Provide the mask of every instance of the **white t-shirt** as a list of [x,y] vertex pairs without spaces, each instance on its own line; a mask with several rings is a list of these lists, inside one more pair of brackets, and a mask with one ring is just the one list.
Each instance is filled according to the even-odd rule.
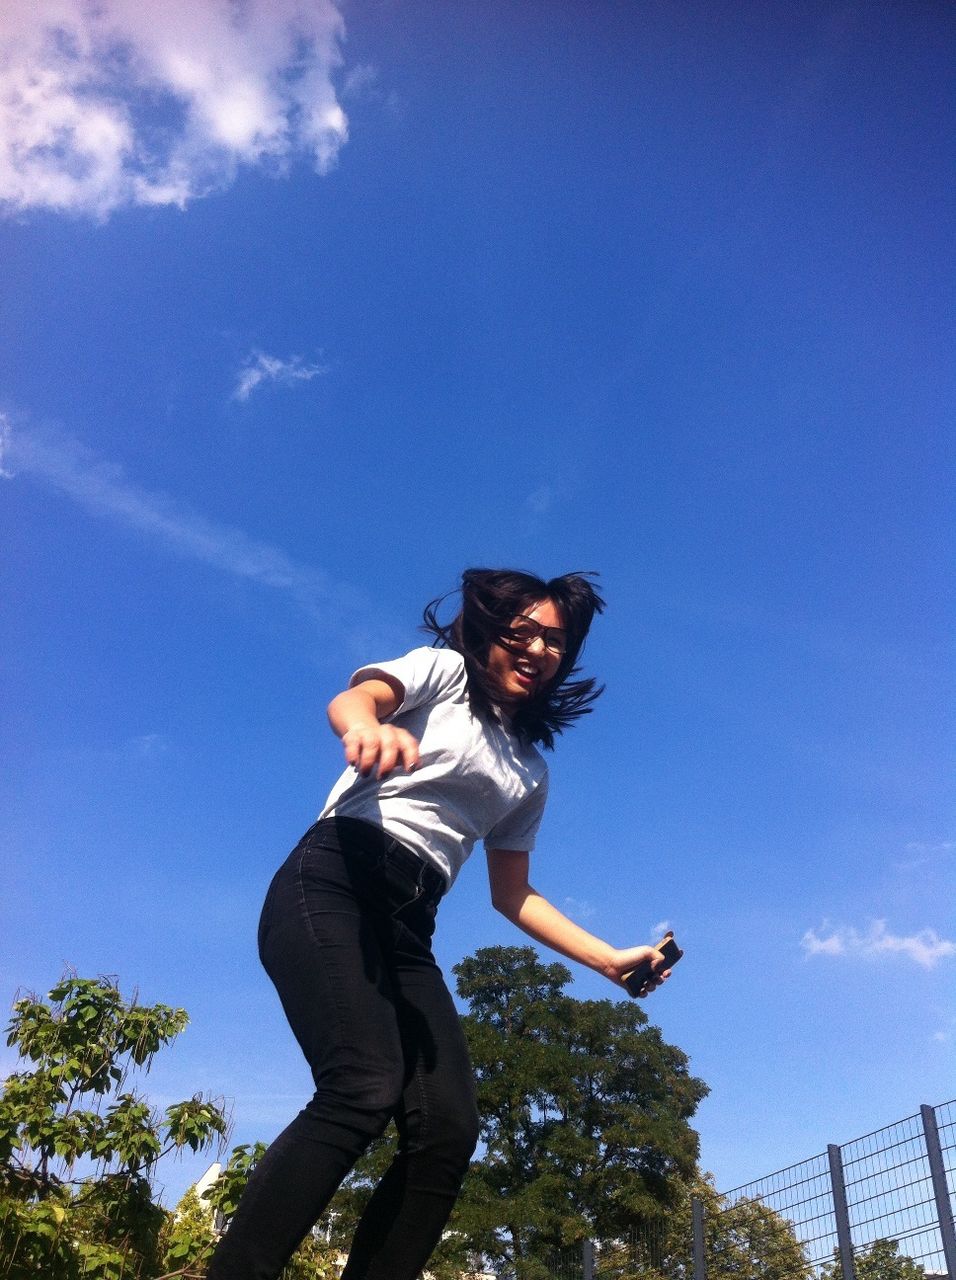
[[350,685],[385,674],[402,684],[404,699],[388,721],[409,731],[420,743],[420,765],[410,774],[399,766],[384,779],[361,777],[353,766],[346,769],[333,788],[319,817],[346,816],[375,823],[441,871],[451,886],[478,838],[488,847],[525,851],[532,849],[545,804],[548,781],[547,765],[536,748],[513,735],[504,724],[477,718],[470,709],[463,656],[452,650],[420,647],[398,659],[360,668],[351,678]]

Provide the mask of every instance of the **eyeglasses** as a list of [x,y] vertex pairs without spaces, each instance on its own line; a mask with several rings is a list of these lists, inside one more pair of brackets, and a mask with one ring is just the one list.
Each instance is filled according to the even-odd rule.
[[548,651],[559,656],[564,655],[567,649],[567,637],[564,629],[543,626],[535,620],[520,614],[509,627],[506,638],[514,643],[525,646],[540,637]]

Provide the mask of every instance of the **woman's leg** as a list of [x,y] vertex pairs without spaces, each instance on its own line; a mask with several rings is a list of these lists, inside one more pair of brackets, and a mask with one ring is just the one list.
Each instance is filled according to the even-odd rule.
[[436,1246],[456,1200],[479,1134],[473,1075],[457,1011],[435,962],[399,937],[395,951],[396,1002],[406,1060],[406,1085],[395,1118],[399,1133],[398,1151],[392,1164],[372,1196],[356,1232],[342,1280],[415,1280]]
[[370,1141],[382,1132],[400,1099],[406,1075],[388,961],[381,948],[388,941],[375,913],[391,920],[386,888],[363,861],[309,841],[307,836],[276,876],[266,901],[260,932],[260,953],[317,1083],[315,1096],[270,1147],[252,1175],[241,1202],[211,1261],[208,1280],[274,1280]]

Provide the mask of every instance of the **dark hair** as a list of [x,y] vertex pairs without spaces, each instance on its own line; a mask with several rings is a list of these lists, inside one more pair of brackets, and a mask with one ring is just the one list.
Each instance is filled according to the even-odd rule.
[[501,695],[487,668],[488,650],[493,643],[507,642],[510,625],[516,616],[542,600],[551,600],[564,616],[568,645],[552,681],[519,706],[513,718],[513,728],[529,741],[553,748],[554,737],[586,713],[603,690],[592,678],[578,678],[577,663],[595,612],[601,613],[606,605],[589,579],[597,577],[590,573],[574,573],[547,580],[516,570],[467,569],[462,575],[460,612],[446,625],[438,620],[437,612],[447,595],[433,601],[424,609],[424,630],[435,637],[435,643],[461,653],[465,661],[470,703],[475,714],[488,718]]

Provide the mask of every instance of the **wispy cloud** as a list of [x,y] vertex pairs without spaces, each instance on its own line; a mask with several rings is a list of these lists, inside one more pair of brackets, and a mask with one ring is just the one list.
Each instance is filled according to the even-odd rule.
[[366,63],[352,67],[345,78],[342,89],[342,98],[360,100],[375,96],[377,91],[378,73],[377,67]]
[[13,210],[44,208],[102,217],[125,205],[184,205],[231,183],[239,166],[267,164],[279,173],[295,155],[307,155],[320,174],[330,169],[347,137],[347,119],[338,102],[332,76],[341,63],[342,15],[332,0],[165,0],[159,5],[136,0],[5,0],[0,38],[0,203]]
[[346,76],[341,91],[341,97],[348,103],[368,103],[374,106],[384,108],[396,117],[403,113],[403,101],[394,90],[385,91],[380,84],[377,68],[370,64],[360,64],[353,67]]
[[211,521],[162,492],[145,489],[128,480],[119,465],[96,458],[90,450],[71,437],[55,432],[14,430],[9,418],[0,412],[0,474],[9,481],[20,474],[29,475],[100,516],[107,517],[162,544],[180,556],[204,563],[219,571],[285,593],[311,618],[327,627],[331,623],[351,629],[372,614],[368,603],[358,591],[341,582],[333,582],[323,571],[296,560],[274,545],[254,539],[236,527]]
[[584,920],[593,919],[597,913],[596,907],[590,902],[569,896],[564,898],[564,909],[567,915],[573,919]]
[[253,351],[240,371],[232,398],[245,402],[254,390],[266,383],[276,383],[283,386],[290,386],[300,381],[309,381],[318,376],[328,372],[328,366],[317,364],[306,364],[302,357],[295,355],[286,360],[258,351]]
[[543,516],[551,509],[554,499],[554,493],[552,487],[546,484],[539,487],[527,496],[526,503],[528,509],[534,516]]
[[912,841],[906,844],[905,849],[908,854],[926,858],[945,857],[956,851],[956,841],[946,840],[945,841],[929,842]]
[[898,871],[906,873],[918,872],[943,866],[956,852],[956,841],[948,840],[939,841],[910,841],[904,847],[904,856],[894,864]]
[[927,969],[932,969],[943,960],[956,955],[956,942],[944,939],[934,929],[926,928],[906,937],[889,933],[885,920],[873,920],[864,933],[853,927],[835,928],[824,922],[819,931],[812,929],[806,931],[801,940],[801,946],[807,957],[825,956],[836,957],[858,956],[869,961],[888,956],[903,957]]
[[128,748],[135,756],[145,759],[154,759],[165,754],[169,748],[169,742],[167,737],[160,733],[148,733],[131,738],[128,743]]

